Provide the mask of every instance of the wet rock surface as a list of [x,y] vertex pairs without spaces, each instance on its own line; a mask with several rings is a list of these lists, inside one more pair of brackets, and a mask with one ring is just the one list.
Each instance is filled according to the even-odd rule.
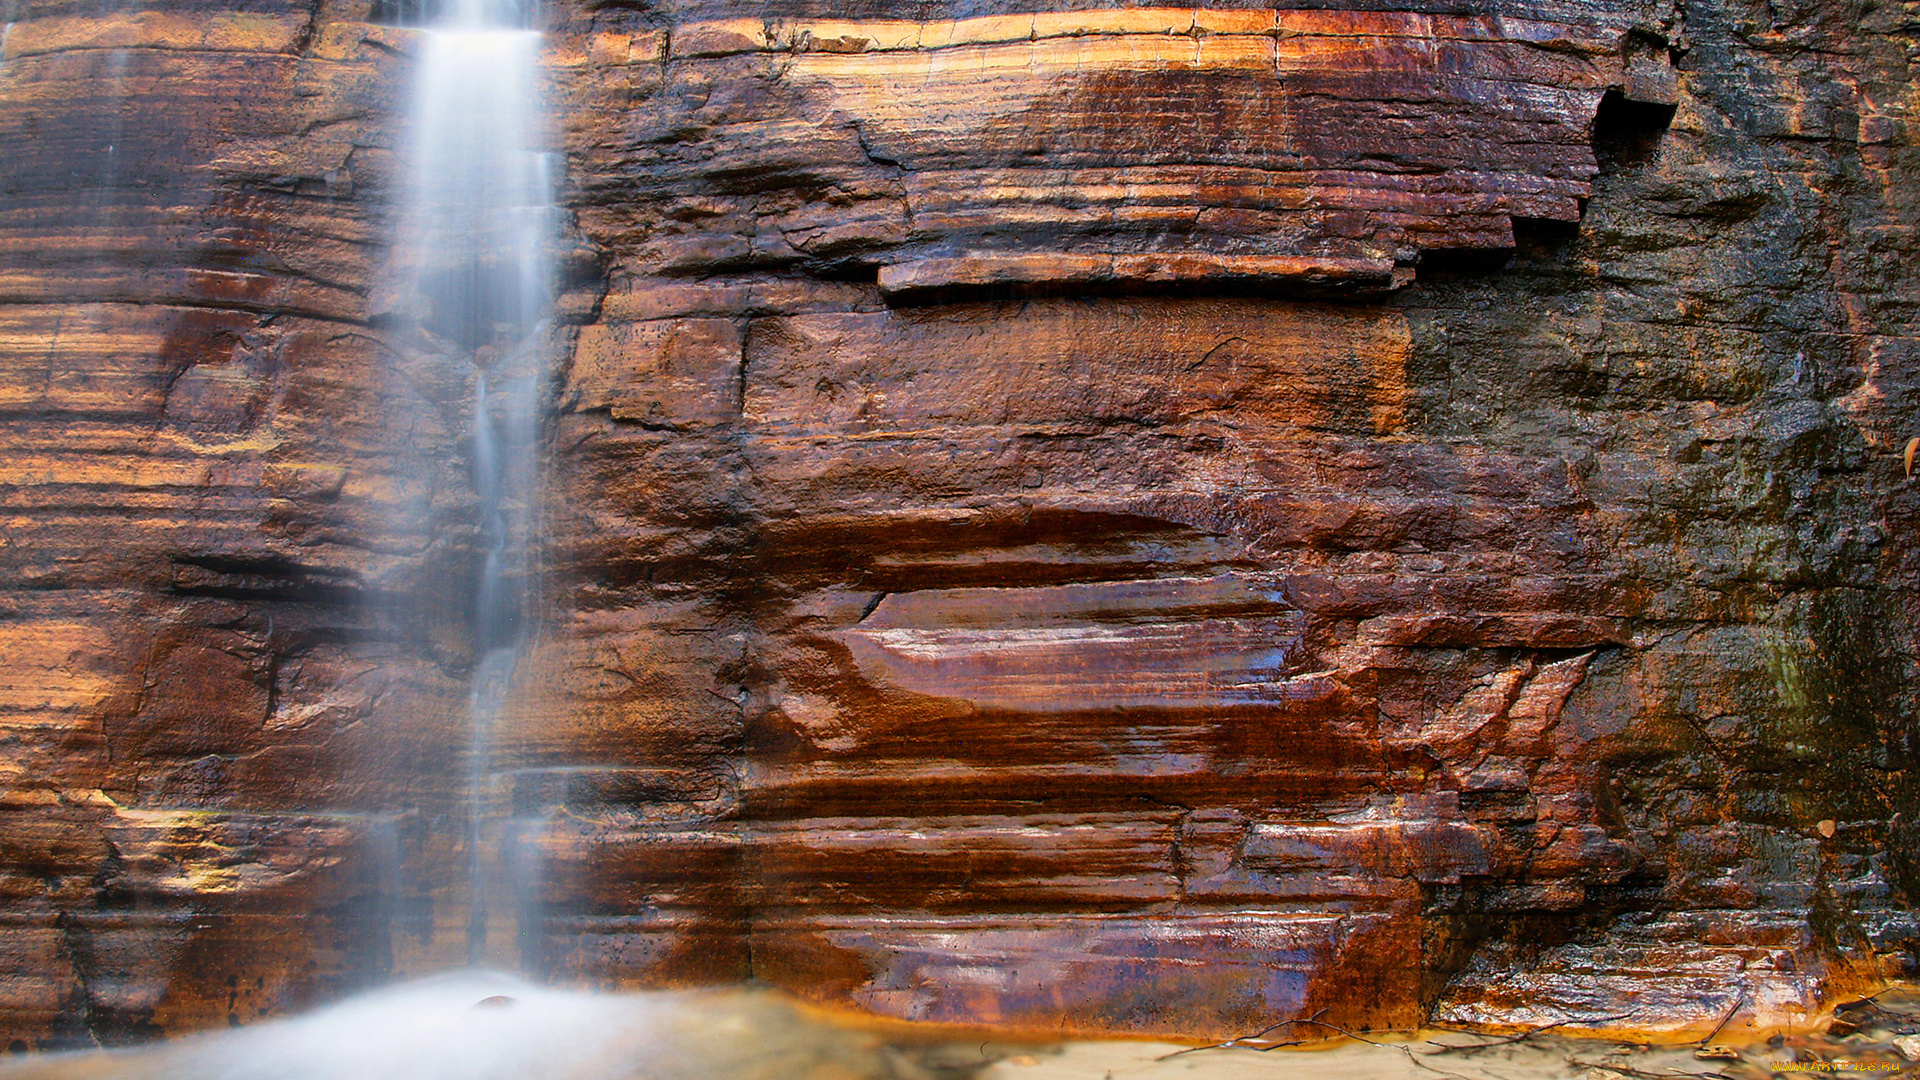
[[1098,1080],[1120,1076],[1151,1080],[1249,1080],[1285,1076],[1369,1080],[1438,1075],[1463,1080],[1630,1080],[1644,1077],[1755,1080],[1810,1074],[1920,1075],[1920,1017],[1911,988],[1901,987],[1840,1007],[1823,1032],[1778,1033],[1766,1039],[1724,1026],[1710,1035],[1723,1040],[1667,1043],[1565,1036],[1555,1023],[1498,1033],[1456,1030],[1356,1031],[1305,1017],[1209,1046],[1146,1041],[1011,1041],[999,1033],[896,1023],[812,1008],[772,991],[736,990],[595,995],[529,986],[495,974],[467,972],[389,988],[291,1020],[270,1021],[249,1029],[185,1037],[158,1047],[34,1055],[0,1064],[6,1080],[178,1080],[269,1075],[297,1080],[376,1080],[387,1077],[432,1080],[514,1080],[532,1075],[560,1080],[679,1080]]
[[487,906],[491,956],[560,980],[622,985],[759,979],[897,1017],[1057,1030],[1224,1037],[1311,1015],[1346,1028],[1555,1022],[1703,1034],[1718,1022],[1791,1023],[1906,970],[1915,937],[1913,495],[1899,452],[1916,428],[1910,63],[1919,27],[1899,6],[1505,2],[1389,10],[898,4],[740,9],[709,3],[555,6],[549,47],[572,230],[554,342],[545,628],[493,750],[492,897],[470,896],[462,837],[477,524],[468,467],[470,372],[449,343],[402,321],[387,260],[414,32],[359,5],[13,5],[0,68],[0,469],[0,970],[0,1030],[21,1048],[116,1042],[279,1014],[388,976],[466,960],[471,908]]

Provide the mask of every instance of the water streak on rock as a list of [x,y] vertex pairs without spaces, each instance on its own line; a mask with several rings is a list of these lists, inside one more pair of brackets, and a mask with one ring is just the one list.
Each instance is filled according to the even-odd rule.
[[543,324],[552,300],[549,236],[555,214],[542,140],[539,33],[524,28],[531,13],[510,2],[460,0],[425,36],[415,107],[416,161],[407,220],[417,318],[429,341],[473,359],[472,477],[478,508],[479,565],[473,600],[473,641],[477,659],[471,689],[468,861],[472,898],[468,924],[469,957],[477,961],[485,954],[492,884],[486,850],[492,732],[509,695],[526,630],[538,481],[539,398],[546,356]]

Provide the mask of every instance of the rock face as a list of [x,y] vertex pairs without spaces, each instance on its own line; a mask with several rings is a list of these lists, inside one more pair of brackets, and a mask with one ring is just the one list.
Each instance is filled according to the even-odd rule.
[[1913,490],[1899,458],[1917,418],[1911,73],[1920,27],[1901,7],[1485,0],[1467,6],[1125,8],[1083,3],[558,4],[548,45],[572,230],[554,342],[544,628],[486,756],[484,873],[469,873],[466,704],[478,524],[466,466],[474,365],[407,321],[388,276],[407,81],[419,34],[367,4],[84,7],[51,1],[10,7],[0,93],[0,348],[5,349],[0,622],[0,1028],[21,1047],[118,1040],[286,1011],[383,977],[487,957],[564,981],[617,986],[757,979],[895,1016],[1064,1030],[1232,1035],[1308,1014],[1345,1025],[1579,1020],[1661,1030],[1786,1021],[1907,967],[1916,926]]

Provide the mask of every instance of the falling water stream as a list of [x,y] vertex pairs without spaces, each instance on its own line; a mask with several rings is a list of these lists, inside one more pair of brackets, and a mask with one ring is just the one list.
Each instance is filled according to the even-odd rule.
[[490,898],[504,886],[490,877],[486,841],[494,732],[511,690],[526,639],[539,475],[539,402],[546,357],[547,318],[553,298],[551,251],[556,214],[541,105],[540,34],[526,28],[531,14],[511,0],[458,0],[424,31],[415,107],[416,160],[402,246],[415,264],[413,288],[419,324],[437,348],[470,358],[473,369],[471,440],[479,557],[472,609],[476,661],[471,689],[471,769],[468,786],[469,959],[478,963],[487,955]]

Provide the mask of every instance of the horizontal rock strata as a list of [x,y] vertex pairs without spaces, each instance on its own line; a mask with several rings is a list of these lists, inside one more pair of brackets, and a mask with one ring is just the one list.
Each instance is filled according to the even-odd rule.
[[467,692],[478,525],[467,469],[473,365],[409,320],[391,270],[405,93],[420,35],[353,1],[222,11],[184,0],[117,10],[16,4],[0,56],[0,767],[0,1036],[24,1050],[250,1022],[383,978],[482,958],[597,986],[758,979],[895,1016],[1071,1031],[1231,1036],[1311,1014],[1336,1024],[1604,1022],[1666,1031],[1782,1021],[1903,969],[1915,940],[1912,491],[1898,457],[1914,423],[1910,26],[1897,9],[1811,3],[1792,19],[1736,8],[1517,1],[1391,11],[924,4],[557,6],[548,45],[570,227],[554,329],[544,626],[488,753],[481,896],[469,885]]
[[[660,84],[651,107],[610,117],[595,140],[658,148],[658,158],[621,156],[618,174],[582,177],[587,189],[620,194],[618,205],[673,199],[626,265],[652,274],[695,275],[730,266],[876,267],[883,293],[896,301],[1008,288],[1076,292],[1188,285],[1204,289],[1395,288],[1412,276],[1392,272],[1431,250],[1509,248],[1513,218],[1576,221],[1596,168],[1588,129],[1608,91],[1672,101],[1666,62],[1628,63],[1623,16],[1602,9],[1577,22],[1393,12],[1147,9],[997,15],[936,22],[740,18],[675,25],[666,34],[597,34],[584,61],[625,56],[628,79]],[[1632,73],[1665,71],[1666,83]]]
[[280,7],[237,12],[188,5],[116,11],[59,5],[18,11],[0,62],[0,407],[0,589],[7,616],[0,633],[0,971],[0,1029],[17,1048],[127,1039],[277,1013],[362,985],[422,954],[447,955],[460,912],[429,900],[457,863],[450,829],[431,823],[465,784],[463,581],[470,575],[472,519],[462,461],[464,369],[375,327],[368,299],[382,265],[396,171],[393,106],[405,97],[389,31]]

